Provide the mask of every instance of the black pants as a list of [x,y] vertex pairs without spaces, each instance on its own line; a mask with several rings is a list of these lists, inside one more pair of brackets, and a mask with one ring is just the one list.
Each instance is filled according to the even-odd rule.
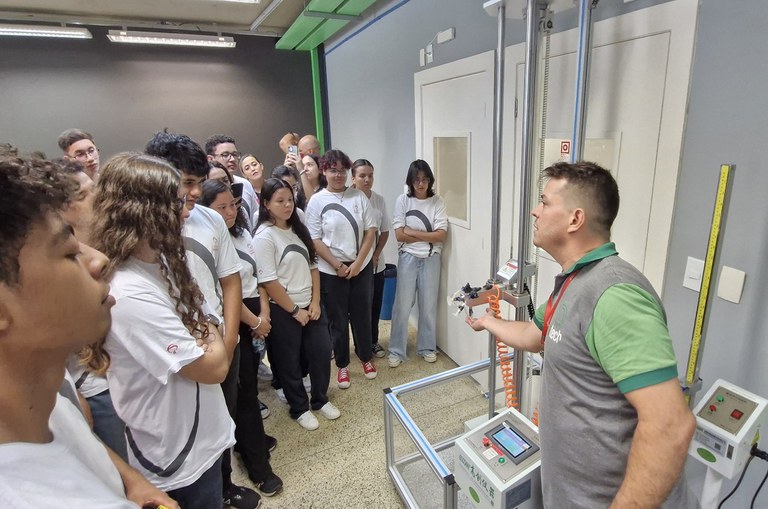
[[355,278],[347,279],[327,274],[321,272],[321,298],[324,307],[327,312],[337,367],[342,368],[346,367],[350,364],[349,343],[349,326],[351,321],[353,329],[357,335],[355,348],[358,358],[363,362],[369,362],[372,357],[371,326],[371,311],[373,295],[373,282],[372,265],[370,262]]
[[[239,452],[251,480],[257,483],[264,481],[273,473],[269,461],[270,456],[265,439],[265,432],[258,399],[258,386],[257,371],[260,360],[252,348],[250,327],[241,321],[239,332],[241,349],[240,353],[239,380],[235,418],[236,428],[235,435]],[[247,308],[257,316],[260,312],[260,302],[258,298],[242,299]]]
[[[311,320],[303,327],[286,311],[276,304],[270,304],[272,328],[266,342],[271,343],[270,360],[278,369],[273,371],[280,379],[279,381],[289,405],[291,417],[295,419],[310,409],[317,410],[328,402],[327,392],[330,376],[331,343],[329,339],[328,324],[325,312],[321,310],[321,317],[317,320]],[[302,380],[302,358],[306,360],[311,381],[311,401],[307,396]]]
[[[234,420],[237,408],[238,386],[238,381],[241,349],[239,343],[235,348],[232,361],[227,375],[221,386],[225,400],[229,415]],[[223,489],[226,491],[232,485],[231,480],[232,467],[231,466],[231,450],[227,449],[223,452],[221,465]]]

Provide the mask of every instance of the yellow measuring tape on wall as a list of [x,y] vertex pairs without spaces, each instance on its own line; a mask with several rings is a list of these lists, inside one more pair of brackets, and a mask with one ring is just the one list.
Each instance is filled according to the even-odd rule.
[[[686,375],[686,384],[690,389],[697,380],[698,374],[699,358],[710,290],[716,257],[728,187],[734,165],[725,165],[720,166],[720,173],[715,204],[708,243],[700,291],[699,295]],[[690,393],[685,398],[690,399]]]

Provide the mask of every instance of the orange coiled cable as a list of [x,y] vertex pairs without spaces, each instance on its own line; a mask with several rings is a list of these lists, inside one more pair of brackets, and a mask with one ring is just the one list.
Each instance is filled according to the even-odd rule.
[[[505,393],[506,404],[508,408],[514,407],[519,409],[519,405],[509,347],[496,337],[495,338],[499,358],[499,362]],[[496,285],[497,294],[488,296],[489,308],[493,311],[496,318],[501,318],[499,300],[501,289]]]

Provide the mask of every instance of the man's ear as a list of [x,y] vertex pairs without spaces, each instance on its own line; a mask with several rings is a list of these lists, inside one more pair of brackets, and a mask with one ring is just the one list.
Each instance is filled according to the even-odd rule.
[[586,214],[583,208],[575,208],[571,213],[570,221],[568,227],[568,232],[573,232],[577,231],[585,226],[586,220]]
[[209,154],[206,156],[208,161],[210,162],[214,160],[214,156]]

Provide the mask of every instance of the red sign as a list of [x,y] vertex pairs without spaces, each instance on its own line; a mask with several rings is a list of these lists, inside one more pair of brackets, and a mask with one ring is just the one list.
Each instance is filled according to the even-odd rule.
[[564,140],[560,142],[560,148],[561,156],[566,156],[570,154],[571,152],[571,141],[569,140]]

